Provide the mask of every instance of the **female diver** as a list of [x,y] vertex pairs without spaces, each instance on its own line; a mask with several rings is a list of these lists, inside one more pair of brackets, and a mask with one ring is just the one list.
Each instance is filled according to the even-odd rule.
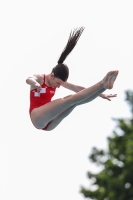
[[[112,89],[118,74],[118,70],[111,71],[107,73],[105,77],[93,86],[87,88],[69,83],[67,81],[69,74],[69,69],[67,65],[63,63],[67,56],[72,51],[81,35],[84,29],[83,27],[79,27],[81,28],[75,29],[71,32],[66,46],[61,54],[57,64],[52,70],[50,74],[36,74],[26,79],[26,83],[30,85],[30,107],[29,111],[31,120],[34,126],[38,129],[50,131],[54,129],[65,117],[69,115],[76,106],[87,103],[93,100],[99,96],[110,101],[112,97],[116,97],[116,94],[112,95],[113,94],[107,95],[102,93],[107,89]],[[61,86],[75,92],[77,94],[72,94],[68,96],[51,101],[51,100],[55,93],[56,89],[60,87]]]

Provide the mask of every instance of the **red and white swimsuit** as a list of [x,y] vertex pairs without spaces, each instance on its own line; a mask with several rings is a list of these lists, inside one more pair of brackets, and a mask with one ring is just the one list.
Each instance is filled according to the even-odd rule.
[[38,94],[37,89],[34,89],[30,91],[30,106],[29,111],[31,114],[31,111],[35,108],[37,108],[51,101],[51,100],[55,93],[56,89],[57,88],[48,87],[45,83],[45,74],[44,77],[44,82],[41,86],[42,88],[40,92],[40,96],[39,93]]

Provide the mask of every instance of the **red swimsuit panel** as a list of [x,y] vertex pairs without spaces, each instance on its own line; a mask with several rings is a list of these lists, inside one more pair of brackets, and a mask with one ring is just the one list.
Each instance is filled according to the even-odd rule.
[[55,93],[56,89],[57,88],[48,87],[45,83],[45,74],[44,77],[44,82],[41,86],[42,88],[40,92],[40,96],[39,93],[38,94],[37,89],[34,89],[30,91],[30,106],[29,111],[31,114],[31,111],[35,108],[37,108],[51,101],[51,100]]

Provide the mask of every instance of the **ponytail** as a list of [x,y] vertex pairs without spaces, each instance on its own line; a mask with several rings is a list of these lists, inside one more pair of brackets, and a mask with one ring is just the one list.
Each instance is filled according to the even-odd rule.
[[69,69],[67,65],[65,64],[63,64],[63,63],[66,58],[70,53],[73,49],[77,43],[77,42],[81,35],[84,29],[84,27],[80,27],[80,28],[75,29],[72,31],[71,32],[66,46],[61,54],[59,59],[57,63],[59,63],[52,69],[52,73],[54,73],[54,76],[57,78],[59,78],[64,81],[67,81],[69,74]]
[[70,53],[73,49],[77,43],[77,42],[81,35],[84,29],[84,27],[79,27],[81,28],[77,28],[72,31],[71,32],[66,46],[60,56],[59,61],[58,59],[58,64],[62,64],[66,58]]

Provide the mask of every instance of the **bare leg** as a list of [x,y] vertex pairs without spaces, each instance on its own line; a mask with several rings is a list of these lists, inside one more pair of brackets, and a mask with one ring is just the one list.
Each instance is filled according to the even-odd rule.
[[54,129],[54,128],[58,126],[59,123],[71,113],[76,106],[75,104],[74,106],[72,106],[64,111],[52,120],[49,124],[46,131],[50,131]]
[[[99,93],[97,93],[91,96],[87,99],[83,101],[78,104],[76,104],[73,106],[72,106],[64,111],[52,120],[49,124],[47,128],[47,131],[51,131],[52,130],[57,126],[58,126],[58,124],[72,112],[74,108],[78,106],[79,105],[81,105],[89,102],[93,100],[98,97],[98,95]],[[103,90],[99,91],[100,93],[100,94],[105,91],[105,89],[101,89]]]
[[83,101],[87,101],[88,98],[93,96],[95,93],[97,97],[100,93],[101,95],[101,90],[112,89],[114,82],[118,74],[118,71],[112,71],[108,73],[103,80],[92,86],[79,92],[76,94],[65,97],[61,99],[58,99],[48,103],[43,106],[40,107],[33,110],[31,114],[31,119],[33,123],[36,127],[41,129],[44,127],[51,121],[59,115],[64,111],[69,108],[73,106],[75,106],[81,103],[81,105]]

